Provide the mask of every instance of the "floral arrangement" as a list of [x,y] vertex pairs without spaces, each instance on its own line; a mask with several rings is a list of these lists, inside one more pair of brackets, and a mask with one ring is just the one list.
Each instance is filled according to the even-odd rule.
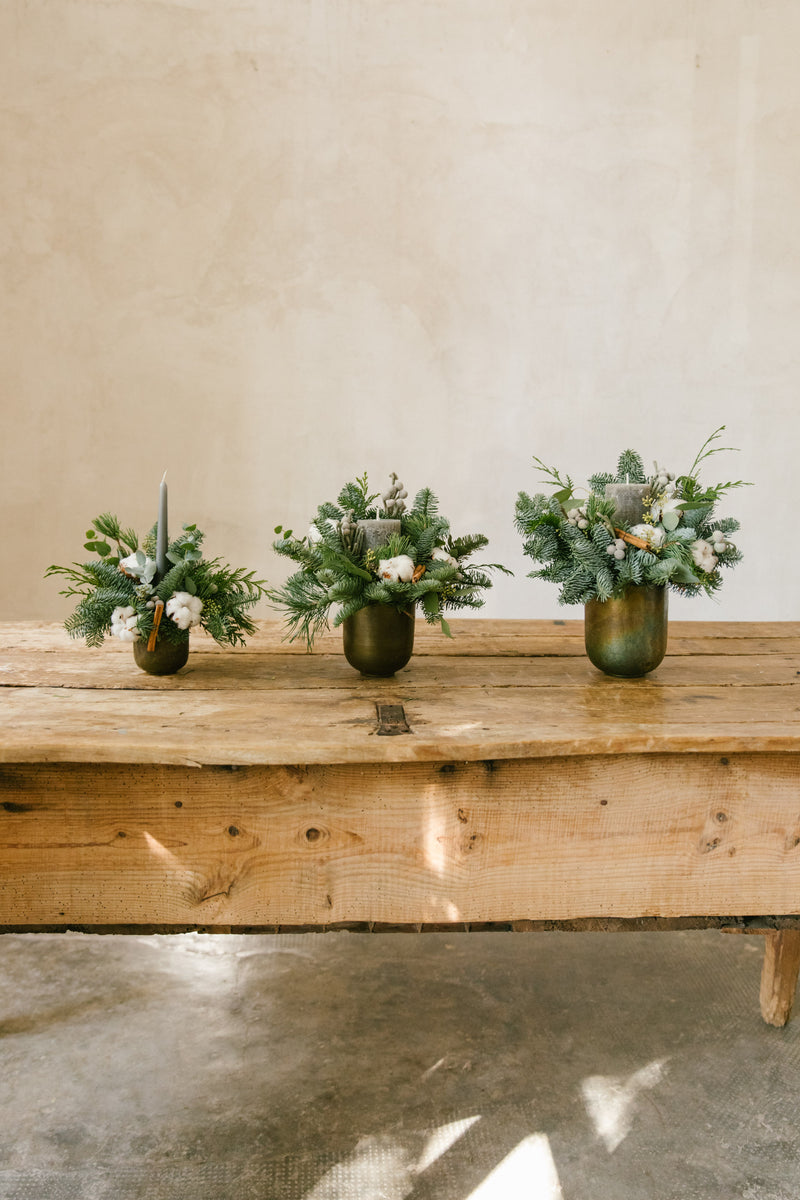
[[[444,614],[446,610],[480,607],[484,602],[480,592],[492,586],[488,571],[507,569],[497,564],[471,565],[465,560],[489,543],[485,535],[452,536],[448,520],[438,513],[438,499],[428,487],[419,491],[409,509],[406,504],[408,493],[395,473],[384,494],[370,494],[367,474],[343,486],[336,503],[327,502],[320,505],[306,536],[298,538],[278,525],[274,532],[283,536],[273,543],[275,551],[301,565],[290,577],[282,588],[269,593],[274,605],[285,611],[290,641],[302,636],[310,649],[318,632],[329,627],[330,611],[335,610],[332,623],[335,628],[360,609],[372,605],[387,605],[410,613],[418,602],[428,623],[439,622],[445,635],[452,636]],[[378,544],[370,544],[376,534]]]
[[99,646],[107,635],[129,642],[144,640],[151,651],[161,639],[173,643],[187,640],[193,627],[201,627],[220,644],[244,644],[245,636],[256,631],[247,611],[267,592],[263,581],[254,579],[254,573],[224,565],[219,559],[204,560],[201,547],[205,535],[194,525],[184,525],[182,534],[167,546],[164,567],[159,573],[156,558],[157,525],[153,528],[140,544],[136,532],[122,528],[116,516],[104,514],[93,521],[83,548],[98,555],[95,562],[49,567],[45,576],[60,575],[71,581],[61,595],[81,597],[75,610],[64,623],[71,637],[84,637],[88,646]]
[[[579,497],[571,479],[534,457],[534,464],[558,489],[550,495],[520,493],[516,505],[516,525],[524,540],[524,552],[543,566],[529,575],[559,584],[559,601],[565,605],[621,597],[630,586],[667,586],[685,595],[712,594],[722,585],[722,569],[734,566],[743,557],[729,536],[740,528],[735,518],[715,518],[716,504],[727,491],[747,484],[740,480],[703,486],[699,478],[700,463],[721,450],[734,448],[714,445],[725,429],[723,425],[707,438],[688,471],[677,475],[655,463],[651,476],[646,476],[641,455],[629,449],[619,456],[616,473],[599,473],[589,478],[586,498]],[[620,517],[618,495],[639,491],[638,518],[628,522]]]

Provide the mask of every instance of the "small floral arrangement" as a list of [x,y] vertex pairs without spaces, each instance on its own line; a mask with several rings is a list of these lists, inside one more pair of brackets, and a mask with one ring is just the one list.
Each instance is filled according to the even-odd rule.
[[220,644],[244,644],[245,636],[256,631],[247,611],[267,592],[264,581],[254,579],[254,573],[224,565],[219,559],[204,560],[201,547],[205,535],[194,525],[184,525],[182,534],[167,547],[164,570],[157,571],[156,552],[157,525],[153,528],[140,544],[136,532],[122,528],[116,516],[104,514],[93,521],[83,548],[98,555],[95,562],[49,567],[45,576],[60,575],[71,581],[61,595],[81,597],[76,608],[64,624],[71,637],[85,637],[88,646],[99,646],[107,635],[129,642],[146,641],[151,651],[162,640],[173,643],[187,640],[191,628],[201,627]]
[[559,601],[565,605],[621,597],[630,586],[667,586],[685,595],[712,594],[722,585],[722,569],[734,566],[743,557],[729,536],[740,528],[735,518],[715,518],[716,504],[727,491],[747,484],[740,480],[704,486],[699,479],[699,467],[711,455],[729,447],[714,446],[726,427],[722,426],[708,437],[688,471],[677,475],[657,464],[648,478],[640,455],[629,449],[619,456],[616,474],[600,473],[589,478],[586,498],[579,497],[571,479],[534,457],[535,466],[558,488],[552,495],[520,493],[516,505],[516,525],[524,540],[524,552],[544,566],[530,573],[530,577],[548,580],[559,585]]
[[367,474],[343,486],[336,503],[321,504],[306,535],[298,538],[278,525],[274,532],[283,536],[273,543],[275,551],[301,565],[290,577],[282,588],[269,593],[274,605],[285,612],[290,640],[303,636],[310,650],[317,633],[329,627],[330,611],[335,610],[332,623],[335,628],[360,609],[373,605],[386,605],[411,613],[418,602],[428,623],[439,622],[445,635],[452,636],[444,614],[446,610],[480,607],[484,602],[481,592],[492,585],[487,571],[507,569],[498,564],[472,565],[465,560],[489,543],[483,534],[453,537],[448,520],[438,513],[438,499],[428,487],[419,491],[409,509],[406,504],[408,493],[395,473],[383,495],[369,493]]

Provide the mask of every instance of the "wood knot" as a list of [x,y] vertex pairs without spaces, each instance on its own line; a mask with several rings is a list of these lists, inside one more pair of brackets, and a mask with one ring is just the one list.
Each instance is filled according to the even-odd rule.
[[324,836],[323,831],[315,827],[310,827],[305,832],[305,838],[309,843],[313,843],[319,840]]
[[234,825],[230,825],[228,828],[228,833],[231,837],[235,837],[239,836],[240,830]]
[[468,813],[462,808],[458,808],[457,814],[458,820],[462,823],[468,823]]

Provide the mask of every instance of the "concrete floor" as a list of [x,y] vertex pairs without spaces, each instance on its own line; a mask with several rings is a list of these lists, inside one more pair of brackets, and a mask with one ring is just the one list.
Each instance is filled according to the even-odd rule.
[[763,941],[710,931],[649,934],[434,934],[124,937],[7,934],[0,942],[0,1197],[9,1200],[514,1200],[795,1200],[800,1196],[800,1019],[779,1031],[761,1023],[757,999]]

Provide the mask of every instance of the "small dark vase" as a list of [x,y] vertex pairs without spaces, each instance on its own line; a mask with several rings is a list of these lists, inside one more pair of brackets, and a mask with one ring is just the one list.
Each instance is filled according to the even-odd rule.
[[152,675],[168,675],[173,674],[180,670],[187,662],[189,653],[189,636],[178,642],[159,639],[153,652],[148,650],[146,641],[137,641],[133,643],[133,651],[136,665],[146,672]]
[[654,670],[662,661],[666,653],[668,632],[668,594],[666,586],[631,586],[622,597],[601,602],[594,599],[585,605],[585,646],[588,657],[598,669],[611,676],[636,679]]
[[415,618],[414,609],[402,611],[386,605],[376,604],[359,610],[343,622],[343,648],[346,659],[353,667],[364,675],[389,677],[407,664],[413,652]]

